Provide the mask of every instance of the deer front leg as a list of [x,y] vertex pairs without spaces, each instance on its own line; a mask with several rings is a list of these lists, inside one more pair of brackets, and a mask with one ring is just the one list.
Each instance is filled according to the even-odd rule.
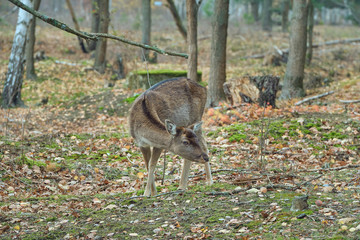
[[184,159],[183,168],[182,167],[181,177],[178,189],[181,190],[186,190],[187,188],[188,182],[189,172],[191,165],[191,161]]
[[154,148],[152,149],[151,158],[149,164],[148,173],[148,177],[146,186],[144,194],[144,196],[152,196],[156,195],[157,192],[155,182],[155,171],[158,159],[162,151],[163,150],[158,148]]
[[208,162],[206,163],[205,164],[205,169],[206,177],[206,181],[207,185],[211,185],[213,184],[213,180],[211,172],[210,163]]

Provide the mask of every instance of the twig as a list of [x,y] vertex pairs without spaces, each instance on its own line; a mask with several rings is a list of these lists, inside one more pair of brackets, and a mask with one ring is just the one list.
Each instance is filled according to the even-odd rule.
[[297,184],[298,187],[303,186],[314,180],[318,179],[322,177],[323,177],[322,173],[321,175],[314,177],[309,180],[303,182],[299,184]]
[[356,100],[339,100],[339,102],[347,104],[352,103],[356,103],[360,102],[360,99]]
[[348,164],[348,165],[337,167],[332,168],[328,168],[324,169],[325,168],[318,169],[302,170],[296,172],[294,173],[309,172],[322,172],[333,171],[345,169],[350,168],[360,168],[360,164],[352,165],[354,164]]
[[164,155],[163,169],[162,178],[162,185],[164,185],[165,177],[166,162],[166,150],[165,150],[163,155]]
[[272,184],[271,185],[267,185],[264,187],[271,189],[271,188],[276,189],[283,189],[292,191],[301,188],[298,186],[285,185],[275,184],[276,185]]
[[319,98],[324,97],[330,95],[334,93],[334,91],[331,91],[318,95],[306,98],[302,100],[297,102],[296,104],[295,102],[295,106],[297,106],[309,101]]
[[56,19],[47,16],[27,6],[18,0],[8,0],[17,6],[21,8],[35,16],[39,18],[43,21],[58,28],[62,30],[86,39],[96,41],[100,38],[107,38],[120,41],[128,44],[140,47],[145,49],[154,51],[161,54],[182,57],[187,59],[188,55],[184,53],[178,53],[164,50],[156,47],[157,46],[152,46],[140,43],[126,39],[122,37],[116,36],[110,34],[100,33],[90,33],[82,31],[78,31],[70,27],[64,23],[59,21]]

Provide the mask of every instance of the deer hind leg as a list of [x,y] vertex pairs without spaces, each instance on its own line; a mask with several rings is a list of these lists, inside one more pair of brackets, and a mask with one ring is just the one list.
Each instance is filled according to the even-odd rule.
[[156,192],[155,177],[155,171],[158,159],[160,157],[162,150],[162,149],[157,148],[153,148],[151,152],[151,156],[148,168],[148,177],[146,186],[144,194],[144,196],[152,196],[156,195],[157,190]]
[[191,161],[184,159],[183,168],[182,167],[181,177],[178,189],[181,190],[185,190],[187,189],[189,173],[191,165]]
[[149,163],[151,156],[151,151],[150,147],[140,147],[140,149],[143,155],[147,171],[149,171]]
[[213,184],[213,180],[211,172],[210,163],[208,162],[206,162],[205,165],[206,181],[207,185],[211,185]]

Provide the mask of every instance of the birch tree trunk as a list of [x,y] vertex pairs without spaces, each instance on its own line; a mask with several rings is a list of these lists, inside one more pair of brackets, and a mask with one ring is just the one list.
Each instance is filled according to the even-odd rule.
[[186,0],[187,25],[188,32],[187,34],[188,52],[189,56],[188,61],[188,68],[187,77],[193,80],[194,81],[198,81],[197,76],[197,57],[198,53],[197,40],[197,19],[198,7],[199,7],[195,0]]
[[313,37],[314,19],[314,6],[312,0],[309,0],[308,3],[308,38],[306,63],[309,65],[311,64],[313,53]]
[[223,1],[216,0],[214,7],[214,12],[212,26],[212,40],[211,45],[210,68],[210,72],[208,89],[207,102],[207,106],[212,107],[218,105],[219,101],[224,100],[225,96],[223,85],[226,80],[226,52],[227,30],[228,25],[229,9],[229,0],[221,0]]
[[[37,77],[35,72],[34,61],[34,49],[35,39],[36,21],[36,17],[32,17],[32,20],[30,21],[30,25],[28,29],[28,33],[27,37],[25,54],[26,56],[26,77],[27,79],[36,80]],[[41,1],[41,0],[34,0],[34,9],[38,11]]]
[[282,88],[281,97],[283,99],[287,99],[299,97],[303,97],[305,94],[303,84],[305,61],[306,52],[307,32],[307,0],[297,0],[293,2],[293,15],[291,20],[290,45],[289,56]]
[[[3,107],[7,108],[12,107],[24,106],[24,103],[21,99],[21,91],[23,79],[24,67],[24,57],[26,38],[28,28],[32,15],[29,13],[19,8],[18,18],[15,33],[12,47],[9,61],[7,74],[5,83],[2,95],[2,103]],[[22,0],[22,3],[30,7],[34,7],[31,0]]]

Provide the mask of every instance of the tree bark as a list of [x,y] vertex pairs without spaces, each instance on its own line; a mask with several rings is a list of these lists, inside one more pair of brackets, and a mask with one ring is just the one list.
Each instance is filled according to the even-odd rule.
[[307,30],[307,7],[306,0],[297,0],[293,2],[293,15],[291,21],[291,31],[290,44],[289,57],[286,69],[281,96],[282,99],[288,99],[298,97],[303,97],[305,94],[303,84],[305,61],[306,50]]
[[288,18],[290,6],[290,0],[282,0],[282,32],[287,32],[288,30]]
[[[142,12],[142,43],[148,45],[152,44],[151,43],[151,0],[142,0],[141,10]],[[143,53],[142,60],[145,61],[149,60],[149,51],[147,50],[143,50]]]
[[312,59],[313,53],[313,37],[314,19],[314,6],[312,0],[309,0],[308,5],[308,37],[307,52],[306,64],[310,65]]
[[[91,32],[94,33],[98,33],[99,31],[100,20],[99,11],[99,4],[100,0],[92,0],[92,5],[91,24]],[[88,41],[88,50],[91,51],[95,50],[96,48],[97,41],[89,40]]]
[[259,0],[252,0],[250,1],[251,9],[251,13],[253,17],[255,22],[258,22],[259,20]]
[[271,18],[272,12],[272,0],[264,0],[263,7],[262,13],[263,11],[262,18],[262,28],[264,31],[268,31],[268,32],[272,31],[272,22]]
[[[7,108],[12,107],[24,106],[24,103],[21,98],[21,91],[23,79],[24,63],[24,57],[26,38],[28,28],[32,15],[25,11],[21,9],[19,9],[18,19],[9,61],[7,74],[5,83],[2,95],[2,103],[3,107]],[[32,8],[34,4],[29,0],[22,0],[22,3]]]
[[173,0],[167,0],[169,10],[170,10],[174,19],[178,29],[180,33],[185,40],[186,42],[187,38],[187,32],[182,22],[179,14],[177,10]]
[[198,81],[197,76],[197,56],[198,52],[197,41],[197,17],[198,9],[199,5],[196,2],[196,0],[186,0],[187,25],[188,32],[187,35],[188,51],[189,55],[188,62],[188,70],[187,77],[193,80],[194,81]]
[[229,0],[224,0],[220,1],[215,1],[212,28],[211,57],[210,55],[210,73],[209,80],[207,101],[207,105],[212,107],[218,105],[219,101],[225,100],[225,95],[224,91],[223,86],[226,80],[226,52],[227,30],[228,25],[229,9]]
[[[32,16],[28,30],[25,53],[26,59],[26,78],[32,80],[36,80],[37,77],[35,72],[34,61],[34,51],[35,37],[36,21],[36,17]],[[34,9],[38,11],[41,1],[41,0],[34,0]]]
[[[97,43],[96,46],[95,58],[94,69],[103,74],[105,71],[106,63],[106,59],[107,39],[105,38],[100,38]],[[108,31],[109,19],[109,0],[100,0],[99,11],[100,15],[100,19],[99,32],[102,33],[107,33]]]

